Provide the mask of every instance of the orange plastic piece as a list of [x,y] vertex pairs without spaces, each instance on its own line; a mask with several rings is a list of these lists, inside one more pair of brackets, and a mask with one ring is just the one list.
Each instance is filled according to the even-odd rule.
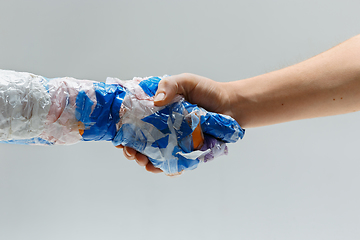
[[79,132],[81,136],[84,134],[84,130],[83,129],[79,129]]
[[81,136],[84,134],[84,128],[85,128],[83,123],[80,121],[78,122],[79,132]]
[[194,130],[192,134],[193,142],[193,146],[194,150],[197,150],[201,148],[203,144],[204,140],[204,139],[201,128],[200,123],[199,121],[199,123],[195,129]]

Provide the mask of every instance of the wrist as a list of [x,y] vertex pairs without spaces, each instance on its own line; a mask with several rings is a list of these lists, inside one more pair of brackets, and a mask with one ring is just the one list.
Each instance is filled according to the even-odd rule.
[[222,88],[225,90],[226,94],[224,94],[226,101],[225,107],[224,114],[228,115],[234,118],[238,122],[241,127],[246,128],[250,125],[249,113],[250,99],[249,91],[246,91],[246,84],[245,80],[241,80],[237,81],[224,83],[223,84]]

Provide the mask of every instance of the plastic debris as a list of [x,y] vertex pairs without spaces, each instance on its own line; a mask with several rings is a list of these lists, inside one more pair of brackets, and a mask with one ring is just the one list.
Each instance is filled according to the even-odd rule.
[[178,96],[168,105],[161,107],[154,106],[154,97],[161,77],[136,78],[125,81],[114,78],[107,78],[106,83],[86,80],[79,80],[69,77],[49,79],[29,73],[0,70],[0,142],[7,143],[37,145],[72,144],[81,141],[111,141],[116,146],[121,145],[131,147],[147,156],[154,166],[159,168],[169,175],[176,175],[186,170],[191,170],[197,167],[200,162],[206,162],[228,152],[226,143],[232,143],[243,137],[245,132],[233,118],[225,115],[210,112],[186,101],[182,96]]

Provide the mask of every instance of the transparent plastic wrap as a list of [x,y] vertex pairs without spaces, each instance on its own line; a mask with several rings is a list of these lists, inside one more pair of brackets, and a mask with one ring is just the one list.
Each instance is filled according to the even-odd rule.
[[106,83],[70,78],[59,78],[49,79],[28,73],[22,73],[0,69],[0,141],[7,143],[42,145],[67,144],[73,144],[79,141],[112,141],[115,146],[121,145],[131,147],[147,156],[154,166],[160,168],[168,175],[176,175],[185,170],[190,170],[196,168],[200,162],[206,162],[220,155],[228,153],[226,143],[232,143],[243,137],[245,131],[231,117],[207,111],[195,105],[188,103],[183,97],[178,96],[168,105],[161,107],[154,106],[154,97],[161,77],[136,78],[132,80],[124,81],[114,78],[107,78]]

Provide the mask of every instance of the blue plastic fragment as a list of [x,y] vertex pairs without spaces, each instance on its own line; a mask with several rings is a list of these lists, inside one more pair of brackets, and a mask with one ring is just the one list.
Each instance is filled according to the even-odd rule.
[[[186,111],[183,105],[184,100],[180,103],[176,102],[171,104],[166,107],[170,109],[169,111],[172,123],[175,124],[175,123],[178,119],[179,115],[184,117],[185,111]],[[184,138],[192,133],[193,131],[192,127],[189,124],[185,119],[182,119],[182,120],[181,124],[179,128],[175,128],[175,133],[176,131],[178,141],[180,141]],[[174,113],[178,113],[178,115],[176,114]]]
[[151,97],[154,96],[158,88],[158,83],[159,83],[161,79],[158,77],[152,77],[147,79],[146,79],[140,82],[139,85],[143,90],[145,93]]
[[177,138],[179,142],[180,141],[185,137],[189,135],[193,132],[193,130],[187,121],[183,120],[180,126],[180,129],[176,130],[175,130],[177,134]]
[[164,134],[166,134],[170,133],[168,122],[170,111],[169,113],[170,109],[167,107],[165,107],[165,108],[150,115],[142,119],[142,121],[147,122],[153,125]]
[[189,136],[184,137],[180,140],[178,142],[179,147],[184,151],[182,152],[189,153],[193,150],[193,142],[192,135],[187,135]]
[[[239,138],[243,138],[245,132],[235,120],[226,117],[220,114],[209,112],[207,112],[205,116],[201,116],[201,128],[203,132],[208,134],[225,142],[228,143],[236,142]],[[239,133],[235,136],[233,135],[237,133]]]
[[178,147],[175,147],[173,153],[173,155],[177,157],[178,160],[176,166],[177,164],[177,172],[180,172],[184,170],[191,170],[195,169],[198,165],[200,161],[197,159],[190,159],[186,158],[178,153],[183,151],[182,150],[182,149]]
[[166,148],[168,146],[169,136],[170,135],[166,135],[166,136],[155,141],[151,146],[153,147],[162,148]]
[[34,144],[45,145],[52,145],[54,144],[50,142],[39,137],[34,137],[36,138],[26,139],[20,139],[4,141],[0,141],[0,143],[18,144],[21,145],[30,145]]
[[108,84],[102,83],[94,83],[94,86],[97,103],[92,113],[91,112],[93,103],[86,94],[85,92],[79,92],[78,96],[76,100],[77,108],[76,116],[78,120],[84,123],[85,129],[82,137],[84,141],[112,141],[116,133],[116,123],[120,120],[119,113],[122,102],[126,94],[125,90],[119,85]]
[[91,126],[94,122],[91,120],[90,115],[92,110],[92,106],[94,103],[87,95],[85,91],[80,91],[76,99],[76,109],[75,116],[77,120],[82,122],[87,128]]
[[113,140],[113,144],[116,146],[121,145],[130,147],[140,152],[144,152],[145,148],[147,145],[147,139],[142,130],[136,129],[136,125],[125,123],[127,124],[123,124],[116,135]]

